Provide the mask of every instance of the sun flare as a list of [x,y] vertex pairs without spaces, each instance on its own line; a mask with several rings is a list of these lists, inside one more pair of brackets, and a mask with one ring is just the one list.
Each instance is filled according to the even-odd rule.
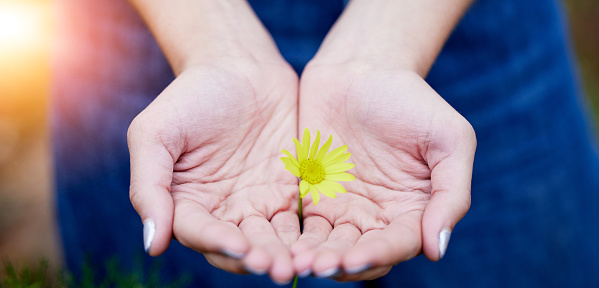
[[49,5],[46,3],[41,3],[29,1],[0,1],[0,48],[3,50],[9,49],[10,50],[28,48],[34,47],[42,44],[46,42],[49,36],[50,25],[49,16]]

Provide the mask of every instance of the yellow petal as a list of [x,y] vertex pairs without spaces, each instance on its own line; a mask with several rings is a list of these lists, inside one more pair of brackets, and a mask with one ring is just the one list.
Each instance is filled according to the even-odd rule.
[[355,167],[355,165],[351,163],[338,163],[340,164],[326,165],[324,167],[325,173],[328,174],[333,174],[337,173],[344,172]]
[[324,162],[321,164],[326,165],[331,165],[345,162],[347,160],[351,157],[351,153],[344,153],[346,154],[342,154],[334,158],[329,159],[329,161],[325,163]]
[[330,137],[328,139],[319,151],[315,159],[318,161],[322,160],[325,156],[332,143],[333,138],[331,134]]
[[316,190],[320,191],[324,195],[330,198],[336,198],[336,195],[334,191],[327,185],[322,185],[322,182],[318,184],[313,185],[318,189]]
[[345,188],[340,184],[334,181],[324,180],[320,183],[320,186],[325,186],[335,192],[340,193],[345,193],[347,192]]
[[300,165],[296,158],[288,151],[286,150],[282,150],[282,154],[283,153],[288,156],[290,160],[291,160],[293,164],[299,167]]
[[313,205],[317,205],[320,199],[319,193],[315,186],[313,185],[308,185],[310,186],[310,190],[313,202]]
[[355,176],[351,174],[343,172],[342,173],[330,174],[326,174],[325,177],[326,180],[339,181],[351,181],[355,180]]
[[317,135],[313,143],[312,148],[310,152],[309,159],[314,159],[316,155],[320,142],[320,132],[321,131],[317,130]]
[[299,168],[298,165],[295,165],[292,160],[293,159],[291,159],[287,157],[280,157],[280,160],[287,166],[296,166],[294,167]]
[[285,165],[285,169],[291,172],[294,176],[299,177],[300,177],[300,175],[299,168],[296,166],[292,164],[290,159],[285,157],[281,157],[281,159]]
[[293,139],[293,140],[295,144],[297,155],[297,160],[301,162],[302,161],[306,159],[306,155],[308,154],[304,154],[303,149],[298,139],[294,138]]
[[300,174],[298,168],[294,166],[285,166],[285,169],[292,173],[294,176],[299,177],[300,177]]
[[323,165],[326,165],[330,160],[335,158],[343,153],[348,149],[347,145],[343,145],[335,149],[325,156],[323,160],[322,161]]
[[302,159],[297,159],[300,161],[306,159],[305,156],[306,158],[309,154],[310,146],[310,132],[307,128],[304,130],[304,134],[302,140],[302,152],[303,156]]
[[302,180],[299,185],[300,195],[301,198],[305,197],[310,190],[310,186],[308,182]]

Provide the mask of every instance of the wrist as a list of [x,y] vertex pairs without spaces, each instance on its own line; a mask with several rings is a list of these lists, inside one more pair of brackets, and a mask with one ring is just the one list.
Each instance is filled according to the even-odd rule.
[[369,49],[358,49],[351,51],[345,51],[342,53],[336,53],[323,47],[315,56],[307,65],[305,70],[310,70],[325,67],[340,67],[350,74],[359,74],[368,73],[374,70],[401,71],[409,71],[420,75],[424,78],[428,70],[427,66],[418,61],[418,57],[412,57],[407,53],[383,53],[367,51]]
[[175,0],[171,1],[149,0],[130,0],[141,14],[159,44],[176,75],[189,68],[200,65],[211,65],[232,59],[254,59],[259,62],[269,62],[282,60],[274,42],[249,5],[244,1],[208,0]]
[[369,0],[352,0],[324,40],[313,62],[327,64],[336,64],[348,62],[361,62],[380,67],[413,71],[424,78],[432,65],[452,30],[470,4],[471,0],[455,0],[451,1],[439,0],[403,1]]

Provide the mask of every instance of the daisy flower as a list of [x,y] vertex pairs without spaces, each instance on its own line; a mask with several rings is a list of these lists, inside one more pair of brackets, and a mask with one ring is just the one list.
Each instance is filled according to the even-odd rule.
[[317,130],[317,134],[311,148],[310,145],[310,131],[306,128],[303,135],[302,144],[295,137],[293,140],[295,144],[297,153],[297,158],[292,155],[288,150],[281,150],[287,157],[280,157],[281,161],[285,164],[285,168],[295,176],[300,178],[299,190],[301,199],[306,196],[310,191],[314,205],[318,204],[320,197],[319,192],[330,198],[336,198],[336,192],[341,193],[346,193],[345,188],[340,184],[334,181],[352,181],[356,178],[351,174],[344,172],[356,166],[353,163],[343,163],[350,158],[351,153],[345,153],[348,147],[346,145],[336,148],[327,154],[333,139],[332,134],[319,151],[318,147],[320,142],[320,131]]

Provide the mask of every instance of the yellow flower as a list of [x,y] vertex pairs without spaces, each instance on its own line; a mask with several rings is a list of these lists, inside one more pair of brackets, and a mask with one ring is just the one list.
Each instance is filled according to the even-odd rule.
[[354,167],[353,163],[343,163],[350,158],[351,153],[343,153],[348,149],[347,145],[339,147],[327,154],[333,139],[332,134],[328,139],[324,145],[318,150],[320,139],[320,131],[317,130],[317,135],[310,150],[310,132],[306,127],[301,145],[298,139],[293,138],[296,147],[297,155],[296,159],[288,150],[281,150],[287,157],[280,158],[285,165],[285,169],[291,172],[295,176],[300,178],[300,197],[302,198],[311,192],[314,205],[318,204],[320,198],[319,191],[326,196],[332,198],[336,198],[335,192],[342,193],[346,193],[345,188],[340,184],[333,181],[352,181],[356,179],[353,175],[343,172]]

